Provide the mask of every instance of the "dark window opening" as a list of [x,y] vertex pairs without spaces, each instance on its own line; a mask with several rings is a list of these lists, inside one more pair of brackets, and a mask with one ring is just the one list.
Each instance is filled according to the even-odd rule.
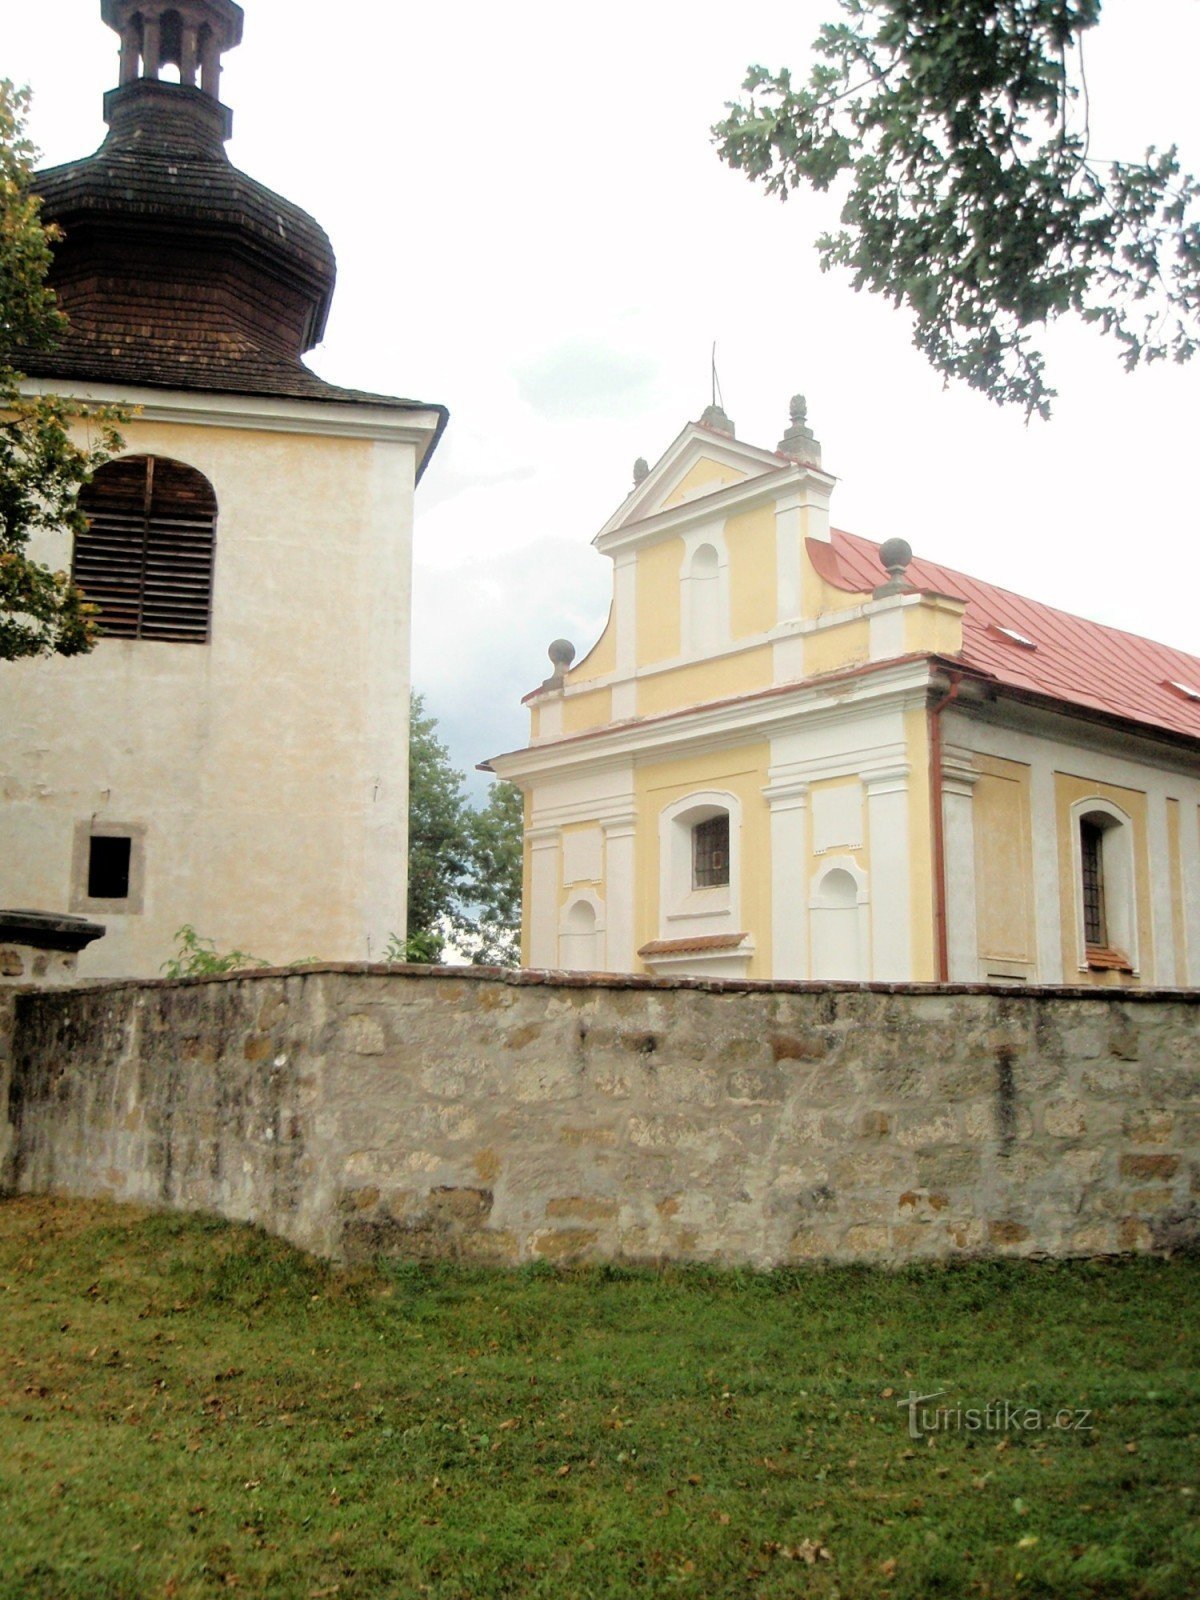
[[88,875],[87,894],[90,899],[111,900],[127,899],[129,895],[132,840],[128,837],[110,836],[93,836],[89,841]]
[[181,462],[150,456],[128,456],[104,464],[80,495],[80,506],[89,521],[86,531],[76,537],[72,577],[90,602],[99,608],[98,622],[104,637],[205,643],[209,636],[217,506],[212,486],[202,474]]
[[1092,822],[1083,819],[1080,824],[1080,832],[1085,942],[1088,947],[1106,947],[1108,942],[1105,908],[1103,870],[1103,828]]
[[729,884],[729,815],[722,813],[696,825],[692,831],[693,857],[693,888],[725,886]]

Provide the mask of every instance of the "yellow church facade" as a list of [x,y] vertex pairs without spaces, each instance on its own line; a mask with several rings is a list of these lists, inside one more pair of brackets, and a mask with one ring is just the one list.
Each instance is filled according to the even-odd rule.
[[613,561],[613,603],[603,635],[579,662],[565,640],[552,645],[553,675],[528,697],[532,730],[527,748],[492,759],[491,769],[524,789],[526,808],[523,962],[535,967],[734,978],[1184,985],[1200,984],[1200,660],[915,559],[901,540],[878,546],[830,527],[831,477],[797,398],[790,427],[774,451],[742,443],[718,407],[685,428],[599,532],[594,544]]

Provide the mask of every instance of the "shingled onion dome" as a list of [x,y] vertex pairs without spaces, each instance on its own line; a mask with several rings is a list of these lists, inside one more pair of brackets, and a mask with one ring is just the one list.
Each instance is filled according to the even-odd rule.
[[[312,217],[232,166],[225,151],[233,116],[218,98],[222,54],[241,40],[243,12],[232,0],[101,0],[102,18],[121,38],[120,84],[103,98],[109,134],[95,155],[37,174],[45,218],[63,228],[50,279],[71,325],[65,340],[49,354],[24,353],[19,364],[30,375],[65,376],[115,383],[320,398],[349,396],[309,373],[300,358],[322,338],[335,280],[335,259],[327,235]],[[159,77],[165,63],[179,67],[178,83]]]

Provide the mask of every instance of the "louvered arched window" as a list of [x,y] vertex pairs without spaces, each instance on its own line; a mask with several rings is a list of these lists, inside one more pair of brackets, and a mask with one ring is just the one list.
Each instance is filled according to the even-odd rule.
[[99,622],[105,637],[205,643],[209,636],[217,502],[211,483],[197,470],[172,459],[153,456],[125,456],[104,464],[81,494],[79,504],[90,522],[87,531],[76,538],[72,578],[100,610]]

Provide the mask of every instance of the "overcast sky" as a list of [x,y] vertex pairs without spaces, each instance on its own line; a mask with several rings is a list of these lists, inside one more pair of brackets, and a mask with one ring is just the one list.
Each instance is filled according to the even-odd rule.
[[[1060,391],[1052,422],[1029,424],[959,387],[948,392],[911,345],[907,317],[818,269],[812,240],[837,220],[833,203],[800,194],[783,206],[717,161],[708,130],[751,62],[803,68],[809,41],[835,0],[569,7],[556,0],[434,6],[379,0],[245,0],[245,43],[227,57],[222,96],[236,114],[231,159],[312,212],[331,234],[340,280],[324,345],[309,359],[331,381],[447,404],[451,425],[418,493],[413,673],[461,768],[526,741],[521,695],[546,675],[548,640],[566,634],[584,654],[607,614],[611,567],[589,541],[629,487],[635,456],[654,460],[707,403],[713,340],[726,408],[743,439],[773,448],[784,430],[790,394],[803,390],[828,469],[837,475],[834,524],[874,538],[904,535],[919,554],[1135,632],[1199,651],[1196,466],[1200,361],[1124,375],[1112,342],[1066,325],[1046,337],[1050,377]],[[1190,170],[1200,169],[1200,5],[1194,0],[1106,0],[1104,21],[1087,39],[1094,154],[1129,158],[1174,140]],[[5,10],[0,72],[34,87],[33,133],[48,164],[87,154],[102,139],[101,93],[116,82],[116,36],[99,22],[100,0],[44,0]]]

